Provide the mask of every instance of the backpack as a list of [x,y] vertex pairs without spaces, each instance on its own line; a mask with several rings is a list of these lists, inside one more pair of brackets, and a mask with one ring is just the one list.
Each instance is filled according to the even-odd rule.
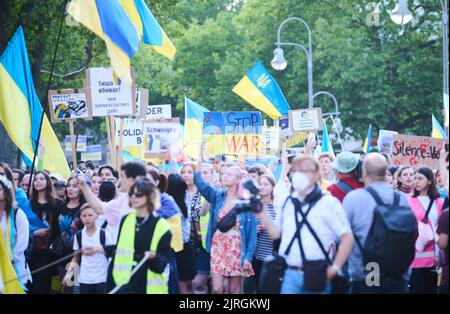
[[373,221],[366,239],[363,244],[355,234],[355,239],[358,246],[362,253],[364,264],[366,265],[373,262],[377,263],[382,274],[395,275],[402,275],[407,271],[415,257],[415,244],[417,237],[417,223],[414,214],[409,206],[400,206],[400,194],[394,191],[394,199],[393,204],[385,204],[375,190],[368,186],[366,189],[376,201],[377,205],[373,214]]
[[[106,240],[106,234],[104,229],[102,227],[100,230],[100,242],[102,246],[105,246]],[[76,239],[79,247],[81,250],[82,246],[82,230],[79,230],[76,235]]]
[[336,188],[338,188],[346,195],[354,189],[349,185],[346,183],[342,181],[339,181],[334,184],[338,187]]

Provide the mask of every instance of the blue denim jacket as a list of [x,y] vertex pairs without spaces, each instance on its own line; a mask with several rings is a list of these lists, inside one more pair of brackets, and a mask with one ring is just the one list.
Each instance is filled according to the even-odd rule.
[[[200,172],[195,172],[194,177],[194,182],[202,196],[211,204],[210,211],[210,219],[206,239],[206,249],[209,253],[211,250],[211,244],[212,238],[217,229],[217,221],[225,202],[226,196],[226,190],[222,189],[217,189],[211,186],[206,182],[203,179]],[[257,239],[256,228],[257,224],[256,219],[251,212],[246,212],[238,214],[240,226],[241,239],[242,243],[241,265],[245,259],[252,261],[256,246],[256,237]]]

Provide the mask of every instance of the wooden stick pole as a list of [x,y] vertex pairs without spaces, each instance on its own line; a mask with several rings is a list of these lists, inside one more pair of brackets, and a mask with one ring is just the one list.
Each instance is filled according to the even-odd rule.
[[74,129],[73,120],[70,120],[69,123],[70,141],[71,141],[72,157],[73,168],[75,171],[76,174],[77,164],[76,149],[76,145],[74,135]]

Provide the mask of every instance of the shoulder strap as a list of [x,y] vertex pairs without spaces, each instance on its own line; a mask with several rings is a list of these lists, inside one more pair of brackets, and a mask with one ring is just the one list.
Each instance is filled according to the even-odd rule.
[[366,190],[367,191],[369,192],[374,199],[376,201],[377,205],[385,205],[385,204],[380,197],[376,191],[371,187],[367,187]]
[[76,234],[76,239],[78,243],[79,248],[81,251],[82,245],[82,230],[79,230]]
[[105,229],[107,227],[108,223],[109,222],[105,219],[104,223],[102,224],[101,229]]
[[100,229],[100,242],[102,246],[105,246],[106,242],[106,234],[104,229]]
[[430,199],[430,201],[424,217],[424,220],[427,220],[433,205],[435,201],[434,199]]
[[336,186],[346,194],[347,194],[353,190],[353,188],[351,186],[344,182],[340,180],[336,184]]

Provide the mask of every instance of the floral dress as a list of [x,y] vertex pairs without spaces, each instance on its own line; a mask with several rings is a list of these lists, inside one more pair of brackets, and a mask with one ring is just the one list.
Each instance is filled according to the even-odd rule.
[[[212,239],[211,248],[211,273],[217,273],[226,277],[233,277],[237,276],[244,277],[249,277],[254,275],[253,269],[251,268],[244,270],[240,262],[242,250],[242,244],[239,223],[239,218],[237,218],[235,226],[224,234],[219,230],[216,231]],[[222,210],[218,218],[220,221],[227,213],[226,211]]]

